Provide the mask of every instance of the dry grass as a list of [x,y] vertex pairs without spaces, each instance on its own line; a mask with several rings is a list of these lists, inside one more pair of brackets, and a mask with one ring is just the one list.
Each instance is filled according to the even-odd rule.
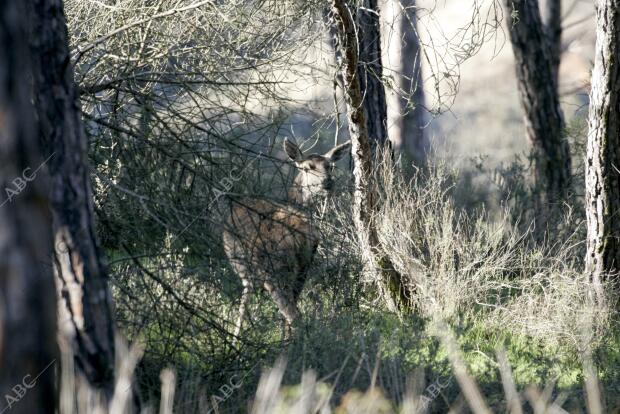
[[[431,386],[422,391],[420,387],[409,387],[400,406],[386,398],[383,392],[372,383],[367,391],[350,390],[336,403],[333,397],[334,385],[318,380],[312,370],[304,372],[300,385],[287,386],[282,383],[286,366],[285,360],[280,359],[273,367],[263,373],[254,399],[249,403],[249,413],[259,414],[416,414],[429,412],[433,400],[426,395]],[[129,351],[125,350],[119,360],[121,368],[113,398],[107,409],[99,396],[70,374],[63,375],[62,388],[62,403],[59,412],[63,414],[79,412],[85,414],[128,414],[136,412],[131,404],[133,393],[130,385],[135,365],[142,354],[138,346]],[[497,353],[498,365],[504,388],[506,413],[522,414],[526,401],[534,413],[567,413],[561,408],[567,396],[562,393],[552,400],[555,383],[550,383],[543,389],[529,385],[521,391],[517,390],[505,352],[500,348]],[[434,325],[435,331],[447,351],[454,375],[462,392],[451,405],[450,413],[463,412],[465,401],[472,413],[485,414],[493,412],[473,377],[469,374],[454,335],[445,324],[439,322]],[[584,370],[585,405],[590,414],[604,413],[604,406],[599,383],[590,353],[586,351],[582,355]],[[167,369],[161,372],[161,393],[158,413],[163,414],[186,411],[175,409],[175,373]],[[72,373],[70,361],[66,352],[63,356],[63,368],[65,373]],[[139,411],[144,414],[157,412],[149,405]],[[218,408],[215,404],[203,412],[218,413]],[[441,389],[437,387],[432,396],[436,397],[441,394]],[[177,408],[184,407],[185,401],[176,401]]]
[[[414,301],[423,317],[450,321],[461,320],[475,320],[504,332],[538,338],[550,347],[565,346],[578,350],[595,338],[601,338],[611,319],[612,311],[608,305],[610,299],[590,300],[594,291],[594,286],[582,269],[583,247],[574,232],[562,235],[563,239],[543,245],[533,243],[530,231],[521,232],[511,221],[512,213],[507,210],[495,221],[483,210],[468,214],[457,206],[452,190],[457,174],[444,166],[433,167],[424,174],[419,173],[409,182],[386,159],[378,169],[376,176],[381,190],[380,211],[375,218],[384,251],[417,294]],[[584,339],[581,335],[583,324],[592,321],[592,337]],[[357,255],[364,257],[363,248],[357,242]],[[373,275],[366,275],[365,282],[374,283]],[[352,244],[356,242],[355,233],[351,230]],[[346,218],[341,218],[338,222],[347,223]],[[563,226],[569,229],[572,223],[567,223]]]
[[[255,414],[289,413],[294,414],[328,413],[343,414],[347,413],[386,414],[397,413],[404,414],[425,413],[429,411],[431,401],[414,387],[410,387],[400,406],[388,400],[379,388],[372,386],[365,392],[353,390],[344,395],[337,405],[330,401],[331,391],[329,384],[317,381],[314,372],[305,372],[300,386],[285,386],[281,384],[285,366],[281,361],[272,369],[263,374],[251,412]],[[505,394],[505,407],[494,407],[495,410],[502,409],[509,413],[522,414],[526,409],[535,413],[567,413],[562,407],[566,397],[562,392],[553,400],[555,383],[549,383],[543,388],[529,386],[518,392],[504,349],[497,349],[497,359]],[[448,352],[454,375],[459,384],[461,395],[452,403],[449,413],[465,412],[463,401],[467,403],[472,413],[479,414],[488,414],[493,412],[475,380],[469,373],[465,364],[453,333],[443,323],[436,323],[436,333]],[[585,405],[589,414],[599,414],[604,412],[599,383],[588,352],[581,355],[584,366]]]

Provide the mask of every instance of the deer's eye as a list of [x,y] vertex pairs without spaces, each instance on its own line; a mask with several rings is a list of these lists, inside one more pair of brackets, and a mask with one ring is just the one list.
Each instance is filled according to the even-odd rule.
[[315,164],[311,164],[307,167],[311,170],[315,170],[317,168],[313,165]]

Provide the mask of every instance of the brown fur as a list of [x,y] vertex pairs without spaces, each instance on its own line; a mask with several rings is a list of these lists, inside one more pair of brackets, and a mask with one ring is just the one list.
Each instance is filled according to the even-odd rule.
[[224,248],[231,265],[242,281],[243,289],[235,335],[239,335],[251,291],[257,287],[262,287],[269,293],[289,327],[299,316],[297,302],[304,285],[307,273],[320,239],[318,231],[312,222],[312,217],[308,210],[316,196],[326,195],[332,187],[331,169],[334,162],[343,156],[350,144],[346,143],[336,147],[324,155],[313,154],[304,157],[295,145],[285,139],[284,149],[300,171],[289,192],[289,197],[294,204],[287,204],[264,200],[244,199],[233,201],[230,214],[223,235]]

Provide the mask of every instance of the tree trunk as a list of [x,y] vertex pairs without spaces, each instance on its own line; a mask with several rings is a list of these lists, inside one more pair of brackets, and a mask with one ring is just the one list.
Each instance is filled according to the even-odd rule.
[[[363,101],[365,99],[362,90],[358,68],[359,58],[357,31],[351,7],[345,0],[332,0],[332,12],[336,21],[337,41],[341,60],[340,64],[342,75],[344,93],[347,109],[348,127],[352,145],[352,156],[354,164],[353,173],[355,181],[354,200],[354,221],[363,245],[368,248],[368,254],[367,263],[374,273],[378,267],[381,278],[379,286],[389,307],[392,311],[408,309],[412,298],[412,293],[402,277],[395,269],[390,259],[382,252],[373,218],[376,211],[376,195],[373,185],[373,156]],[[379,43],[379,39],[375,38],[375,42]],[[379,100],[374,100],[375,106]]]
[[620,91],[620,0],[599,0],[597,15],[597,37],[595,51],[595,59],[591,83],[586,169],[587,252],[586,261],[586,270],[590,272],[595,283],[599,283],[606,273],[620,271]]
[[557,88],[559,85],[559,81],[558,77],[562,51],[562,0],[544,0],[542,10],[542,17],[548,41],[549,52],[551,57],[551,61],[553,72],[553,78]]
[[387,108],[385,90],[383,83],[383,69],[381,59],[380,25],[379,10],[376,0],[362,0],[362,6],[356,10],[358,40],[359,44],[359,53],[357,69],[360,86],[363,98],[364,117],[371,146],[374,154],[378,154],[378,149],[383,149],[388,141],[387,126]]
[[556,80],[558,68],[554,69],[554,55],[547,32],[542,23],[537,0],[504,0],[510,38],[515,59],[516,71],[521,104],[524,112],[527,135],[532,147],[536,185],[540,193],[537,209],[542,215],[541,225],[546,223],[551,206],[566,197],[570,191],[571,175],[571,161],[568,143],[564,136],[565,123],[559,101]]
[[45,157],[37,141],[33,124],[33,110],[30,103],[28,47],[26,25],[21,0],[2,0],[0,4],[0,140],[2,147],[0,154],[0,184],[3,190],[2,203],[0,207],[0,392],[1,398],[0,411],[13,413],[54,413],[56,405],[55,370],[59,366],[56,339],[56,307],[53,273],[47,264],[52,250],[51,225],[48,201],[45,191]]
[[385,9],[386,23],[384,33],[388,35],[388,49],[386,57],[394,79],[394,88],[389,95],[388,104],[388,131],[392,146],[396,152],[405,153],[414,160],[417,165],[425,165],[427,156],[430,151],[430,142],[424,130],[426,124],[425,99],[422,81],[421,64],[421,53],[420,42],[417,31],[417,16],[415,0],[385,0]]
[[34,96],[37,109],[39,133],[45,146],[54,156],[49,163],[51,178],[51,199],[55,245],[55,270],[59,301],[59,325],[61,341],[71,347],[75,357],[76,372],[83,375],[90,385],[103,393],[109,399],[112,395],[114,383],[114,331],[112,313],[112,298],[107,284],[108,276],[95,235],[93,197],[87,163],[87,138],[82,124],[80,104],[69,55],[67,27],[61,0],[32,0],[29,18],[32,22],[31,49],[33,58]]

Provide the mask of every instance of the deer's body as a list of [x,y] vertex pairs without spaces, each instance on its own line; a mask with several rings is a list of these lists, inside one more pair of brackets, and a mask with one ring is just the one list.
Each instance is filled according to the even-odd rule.
[[299,317],[297,302],[304,285],[308,271],[320,239],[317,228],[313,224],[310,209],[316,196],[326,195],[332,188],[331,168],[336,160],[342,157],[348,147],[348,143],[336,147],[324,155],[313,154],[305,158],[295,145],[285,140],[285,150],[300,171],[289,192],[290,203],[280,203],[267,200],[241,199],[232,203],[231,210],[223,236],[224,248],[231,265],[242,281],[243,289],[235,335],[239,335],[244,316],[252,289],[262,287],[268,292],[289,326]]

